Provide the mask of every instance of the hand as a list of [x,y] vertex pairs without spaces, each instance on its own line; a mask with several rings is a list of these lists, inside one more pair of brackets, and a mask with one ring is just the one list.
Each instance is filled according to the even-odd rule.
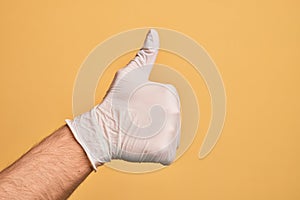
[[126,66],[118,71],[110,88],[101,104],[95,106],[92,110],[77,117],[73,121],[66,120],[76,139],[85,151],[95,170],[97,166],[115,159],[120,159],[133,162],[154,162],[169,165],[174,161],[180,138],[180,102],[178,94],[176,90],[172,85],[153,82],[149,81],[149,77],[159,49],[159,38],[158,34],[155,30],[151,29],[148,33],[143,46],[134,59]]

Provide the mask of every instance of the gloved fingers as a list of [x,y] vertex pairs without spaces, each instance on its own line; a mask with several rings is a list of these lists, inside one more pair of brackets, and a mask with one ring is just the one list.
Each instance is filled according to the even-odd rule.
[[154,29],[150,29],[145,39],[143,46],[136,55],[134,59],[133,59],[123,68],[119,70],[119,73],[124,74],[126,74],[131,71],[135,69],[144,68],[143,72],[147,78],[148,78],[151,72],[153,65],[155,62],[158,53],[159,47],[159,37],[158,32]]
[[173,93],[173,95],[177,98],[178,108],[180,112],[180,102],[179,95],[176,88],[171,84],[164,84],[165,87],[169,89],[169,91]]
[[147,34],[146,39],[145,38],[144,44],[142,49],[158,50],[159,48],[159,36],[158,32],[154,29],[150,29]]
[[128,65],[121,69],[116,73],[113,81],[109,90],[109,93],[130,93],[131,90],[148,81],[152,68],[158,53],[159,45],[159,36],[156,30],[150,29],[147,35],[143,46],[137,54],[134,59],[130,61]]

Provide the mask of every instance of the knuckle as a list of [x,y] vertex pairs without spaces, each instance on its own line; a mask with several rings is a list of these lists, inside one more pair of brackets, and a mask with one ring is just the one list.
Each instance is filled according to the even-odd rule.
[[173,93],[175,93],[177,96],[178,94],[176,87],[171,84],[165,84],[165,86],[167,89]]

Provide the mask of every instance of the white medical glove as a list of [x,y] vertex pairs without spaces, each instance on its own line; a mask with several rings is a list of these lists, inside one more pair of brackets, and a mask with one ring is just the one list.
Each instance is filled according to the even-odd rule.
[[102,103],[96,106],[88,112],[78,116],[73,120],[65,120],[74,136],[86,153],[94,169],[98,166],[113,159],[120,159],[133,162],[153,162],[168,165],[174,161],[180,138],[180,102],[178,94],[176,90],[172,85],[153,82],[148,80],[159,49],[159,38],[158,34],[155,30],[151,29],[148,33],[143,46],[134,59],[130,61],[128,65],[118,71],[115,76],[114,80]]

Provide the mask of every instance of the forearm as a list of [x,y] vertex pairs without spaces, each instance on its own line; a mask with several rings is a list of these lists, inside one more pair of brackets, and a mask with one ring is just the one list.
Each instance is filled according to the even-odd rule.
[[[64,126],[42,141],[9,167],[0,173],[0,199],[66,199],[87,176],[98,166],[115,159],[119,159],[134,162],[153,162],[168,165],[174,161],[180,138],[180,99],[175,87],[169,84],[158,83],[150,81],[149,77],[159,49],[159,34],[152,28],[147,34],[144,44],[134,59],[116,73],[113,83],[101,104],[94,107],[89,111],[78,116],[71,120],[66,120],[68,127]],[[154,106],[161,108],[151,110]]]
[[0,173],[0,199],[66,199],[87,176],[91,173],[92,169],[90,163],[81,147],[75,139],[67,126],[63,126],[48,137],[44,139],[41,143],[34,147],[17,161]]

